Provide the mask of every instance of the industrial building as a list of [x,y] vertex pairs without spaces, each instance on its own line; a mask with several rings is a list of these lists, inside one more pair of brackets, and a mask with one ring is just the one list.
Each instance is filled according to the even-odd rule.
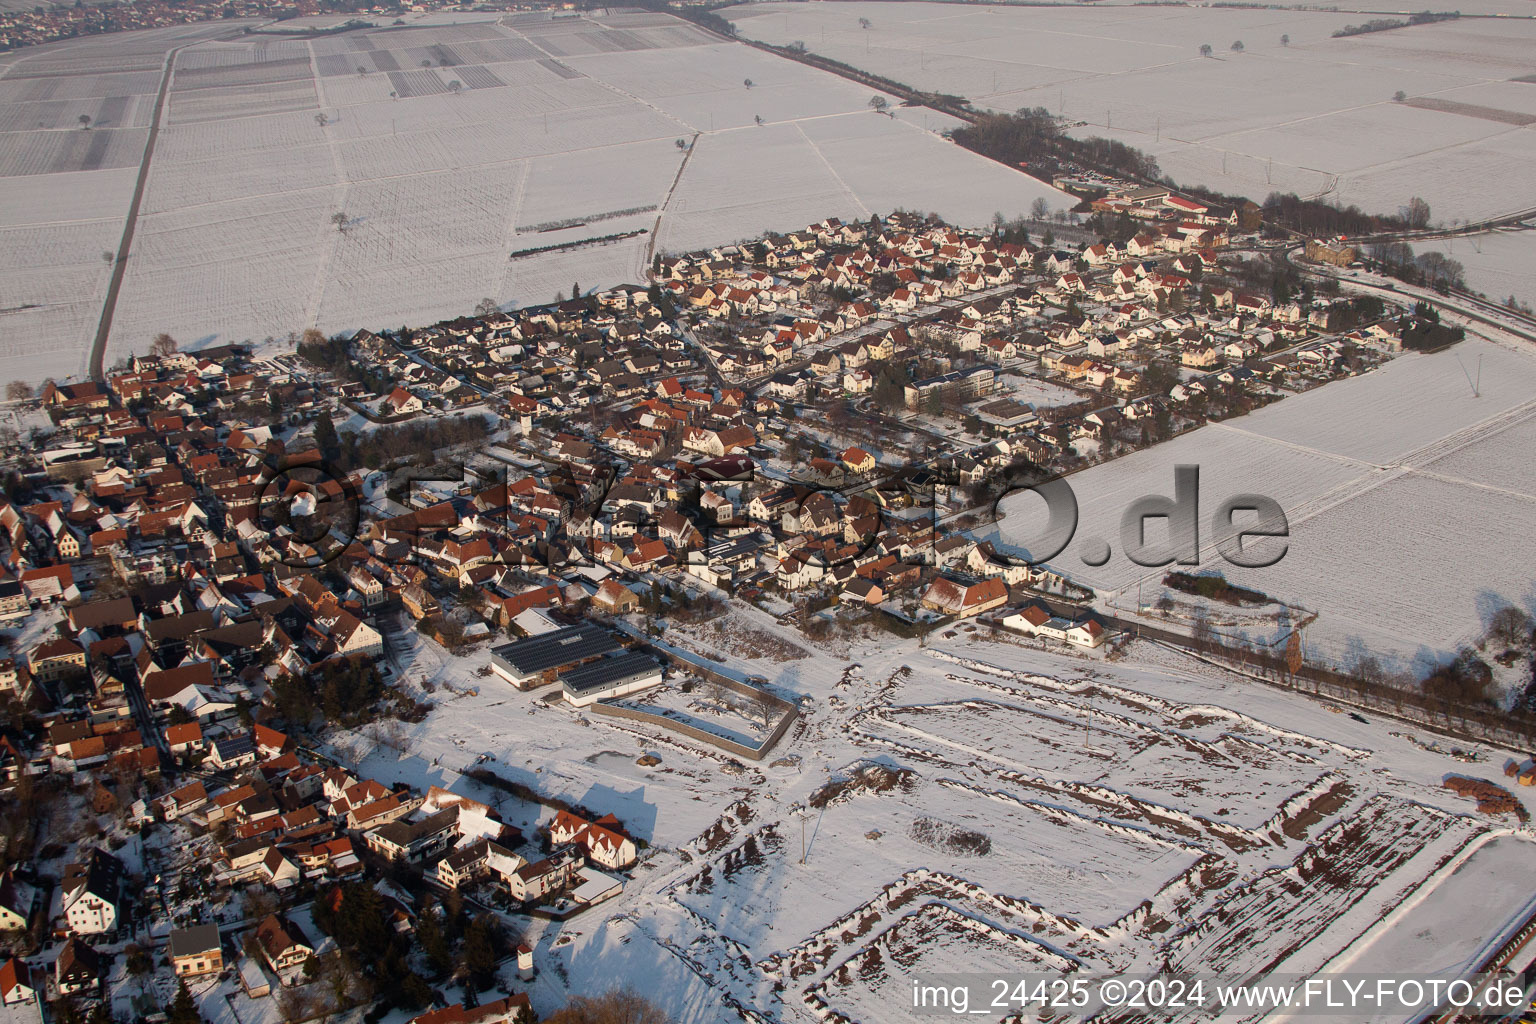
[[559,674],[565,699],[574,706],[586,707],[601,699],[622,696],[658,684],[662,681],[662,670],[660,665],[647,655],[637,652],[627,652],[615,656],[598,659]]
[[518,640],[492,649],[491,666],[495,673],[520,689],[527,690],[554,681],[560,671],[620,650],[623,646],[612,632],[594,623],[582,623]]

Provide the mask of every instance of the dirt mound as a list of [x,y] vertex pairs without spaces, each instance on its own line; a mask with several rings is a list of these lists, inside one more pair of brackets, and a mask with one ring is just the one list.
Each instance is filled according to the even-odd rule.
[[958,856],[985,856],[991,853],[992,844],[989,836],[981,832],[929,817],[921,817],[914,820],[908,831],[913,840],[938,851]]
[[1458,795],[1476,800],[1478,811],[1488,814],[1514,814],[1524,822],[1527,814],[1522,804],[1506,789],[1488,780],[1452,775],[1443,780],[1443,787],[1455,791]]
[[847,777],[832,779],[814,792],[808,800],[809,807],[820,808],[848,799],[860,793],[885,793],[899,788],[904,792],[909,792],[916,786],[916,772],[906,768],[894,768],[880,764],[867,764],[850,772]]

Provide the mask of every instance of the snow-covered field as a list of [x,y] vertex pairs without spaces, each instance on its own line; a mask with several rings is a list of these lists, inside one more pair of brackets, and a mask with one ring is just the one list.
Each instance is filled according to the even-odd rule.
[[0,298],[0,379],[32,381],[83,374],[112,269],[104,254],[118,248],[167,50],[231,31],[226,22],[155,31],[81,39],[8,53],[0,65]]
[[[166,51],[179,44],[166,109],[107,353],[109,364],[165,330],[186,344],[256,340],[316,325],[325,331],[417,324],[466,312],[484,297],[517,304],[548,301],[577,282],[589,289],[643,278],[650,254],[731,242],[833,216],[860,217],[901,207],[934,211],[967,226],[1024,212],[1039,195],[1060,206],[1064,197],[1030,178],[965,152],[937,135],[952,122],[924,109],[874,113],[868,88],[712,36],[665,15],[617,12],[592,17],[463,15],[301,41],[257,34],[201,43],[215,31],[119,35],[121,55],[89,40],[10,61],[0,86],[14,130],[0,135],[0,172],[21,189],[0,199],[0,231],[26,230],[6,252],[30,252],[27,272],[7,273],[0,299],[16,355],[14,376],[77,373],[83,367],[108,277],[101,254],[120,234]],[[621,241],[508,260],[513,251],[643,230]],[[99,120],[89,133],[77,127],[82,112]],[[46,364],[20,350],[34,338]]]
[[[381,780],[444,785],[500,804],[507,819],[528,828],[551,813],[482,789],[456,772],[470,763],[619,818],[648,845],[621,896],[561,925],[530,921],[540,973],[531,990],[536,1009],[548,1013],[569,990],[633,983],[682,1023],[720,1020],[722,1006],[748,1008],[764,1020],[813,1022],[830,1010],[860,1021],[904,1021],[913,971],[1145,970],[1309,971],[1356,956],[1368,965],[1388,946],[1395,972],[1456,966],[1505,935],[1529,908],[1491,897],[1492,879],[1525,876],[1536,864],[1536,846],[1439,786],[1447,771],[1496,776],[1506,754],[1486,749],[1471,767],[1391,734],[1392,725],[1327,714],[1307,698],[1220,674],[1174,653],[1136,645],[1121,662],[1041,651],[967,624],[933,637],[925,648],[884,635],[843,637],[813,657],[782,661],[762,648],[765,633],[802,646],[805,639],[760,612],[739,607],[704,627],[670,627],[669,643],[714,650],[732,634],[757,638],[729,663],[802,700],[804,718],[763,763],[739,765],[717,751],[634,724],[573,711],[478,674],[487,651],[452,659],[410,630],[395,637],[405,680],[432,683],[433,713],[406,732],[405,750],[375,748],[361,768]],[[1457,912],[1464,896],[1481,908],[1473,920]],[[677,689],[645,699],[689,704]]]
[[[1451,113],[1412,106],[1418,100],[1447,101],[1529,116],[1536,102],[1536,85],[1513,80],[1530,74],[1536,27],[1531,21],[1463,21],[1334,39],[1332,32],[1370,19],[1362,14],[1199,7],[1008,7],[918,3],[760,4],[723,11],[746,36],[781,45],[800,39],[810,50],[919,88],[962,94],[978,106],[1004,110],[1041,106],[1085,124],[1081,132],[1118,138],[1157,157],[1164,172],[1179,180],[1261,200],[1273,189],[1316,195],[1392,213],[1413,194],[1428,199],[1436,219],[1479,218],[1530,206],[1524,198],[1536,193],[1536,133],[1466,108]],[[1212,45],[1213,57],[1200,57],[1201,44]],[[1392,102],[1401,90],[1409,103]]]
[[[1528,305],[1536,306],[1536,228],[1527,226],[1516,229],[1504,229],[1480,235],[1423,243],[1415,247],[1415,253],[1439,251],[1464,265],[1467,285],[1470,289],[1484,293],[1490,300],[1501,303],[1511,296]],[[1536,98],[1536,87],[1532,87],[1533,98]]]
[[[1171,441],[1070,477],[1081,515],[1076,542],[1056,560],[1064,570],[1127,611],[1134,610],[1139,583],[1145,606],[1156,600],[1164,571],[1132,564],[1120,548],[1120,516],[1141,495],[1172,494],[1176,464],[1200,466],[1201,569],[1320,614],[1306,633],[1310,652],[1336,661],[1363,647],[1400,663],[1440,659],[1483,632],[1487,615],[1505,601],[1535,611],[1529,540],[1509,524],[1528,521],[1536,498],[1536,481],[1525,458],[1536,428],[1536,359],[1526,352],[1472,340],[1435,355],[1405,355],[1372,372],[1286,399],[1251,415],[1203,427]],[[1211,518],[1221,501],[1244,492],[1270,496],[1285,509],[1291,533],[1285,558],[1269,568],[1242,569],[1220,559]],[[1025,492],[1002,502],[1003,519],[988,534],[1015,548],[1043,530],[1043,501]],[[1116,554],[1101,568],[1081,564],[1076,543],[1088,538],[1104,538]],[[1480,369],[1480,398],[1468,382]],[[1155,521],[1148,536],[1161,538]],[[1290,627],[1276,624],[1276,638]]]

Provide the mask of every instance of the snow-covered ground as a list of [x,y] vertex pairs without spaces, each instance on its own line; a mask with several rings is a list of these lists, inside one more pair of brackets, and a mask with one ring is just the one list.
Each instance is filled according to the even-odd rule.
[[227,22],[68,41],[7,53],[0,67],[0,306],[0,379],[32,381],[83,374],[113,265],[103,254],[117,252],[165,56],[170,48],[231,31]]
[[[1263,10],[1208,6],[993,6],[914,3],[762,4],[725,10],[743,35],[778,44],[801,40],[810,50],[916,87],[963,95],[978,106],[1007,111],[1040,106],[1084,124],[1081,133],[1116,137],[1157,157],[1164,172],[1179,180],[1261,200],[1272,190],[1317,194],[1375,211],[1393,212],[1412,195],[1426,197],[1437,220],[1484,217],[1530,206],[1524,198],[1536,193],[1536,133],[1506,121],[1509,114],[1530,115],[1536,102],[1536,85],[1512,80],[1529,74],[1536,27],[1530,20],[1469,20],[1335,39],[1332,32],[1371,16],[1330,11]],[[1424,98],[1503,111],[1504,121],[1464,108],[1454,113],[1411,106]],[[1198,55],[1202,43],[1214,48],[1210,59]],[[1410,103],[1392,101],[1401,90]]]
[[1441,240],[1416,246],[1415,253],[1438,251],[1463,264],[1467,284],[1470,289],[1484,293],[1491,301],[1502,303],[1511,296],[1525,304],[1536,308],[1536,228],[1526,226],[1514,229],[1505,229],[1480,235]]
[[[1065,197],[1033,179],[962,150],[938,135],[953,122],[923,108],[874,113],[866,87],[710,35],[662,14],[614,12],[592,17],[458,15],[307,40],[257,34],[184,46],[175,55],[170,91],[107,353],[109,364],[165,330],[187,345],[264,339],[302,329],[392,328],[464,313],[486,296],[503,303],[547,302],[579,281],[585,290],[644,278],[649,256],[791,230],[830,216],[853,218],[902,207],[932,211],[971,227],[1025,212],[1037,196],[1059,207]],[[13,376],[78,373],[84,366],[110,270],[102,255],[120,236],[166,49],[214,34],[203,33],[127,33],[122,58],[88,41],[11,62],[0,84],[15,130],[0,134],[0,174],[19,187],[0,190],[1,308]],[[510,259],[511,252],[625,233],[620,241]],[[80,77],[27,78],[34,66],[55,76],[78,65]],[[88,133],[77,126],[81,112],[101,119]]]
[[484,790],[457,773],[472,762],[546,793],[614,813],[647,845],[621,896],[563,924],[529,922],[536,949],[535,1008],[548,1013],[571,990],[634,983],[682,1023],[720,1020],[721,1006],[748,1008],[767,1020],[815,1021],[825,1008],[861,1020],[907,1020],[908,975],[916,971],[1153,970],[1165,959],[1186,970],[1315,970],[1358,949],[1366,962],[1387,942],[1398,972],[1459,964],[1509,931],[1529,908],[1477,894],[1477,921],[1452,912],[1465,886],[1530,874],[1536,847],[1507,820],[1491,820],[1439,784],[1447,772],[1496,776],[1508,754],[1481,748],[1472,767],[1395,735],[1392,723],[1355,721],[1299,696],[1219,673],[1169,651],[1134,645],[1122,660],[1047,651],[961,623],[921,647],[883,634],[841,634],[813,656],[784,660],[765,635],[804,648],[807,641],[765,614],[738,606],[702,627],[670,626],[669,642],[716,651],[735,634],[745,639],[731,669],[764,675],[781,694],[801,697],[805,716],[763,763],[742,765],[704,746],[625,721],[584,714],[481,675],[488,651],[452,658],[411,632],[398,636],[403,678],[432,686],[433,713],[406,731],[404,749],[374,748],[360,767],[380,780],[443,785],[501,804],[506,819],[529,828],[551,812]]
[[[1482,633],[1488,615],[1505,601],[1536,612],[1529,539],[1508,525],[1530,519],[1536,484],[1528,459],[1513,456],[1536,442],[1536,358],[1524,351],[1471,339],[1437,355],[1405,355],[1370,373],[1294,396],[1247,416],[1218,423],[1069,477],[1081,514],[1075,542],[1055,560],[1063,570],[1127,612],[1135,608],[1139,584],[1144,606],[1156,601],[1165,569],[1141,567],[1125,557],[1120,540],[1121,515],[1139,496],[1173,494],[1175,465],[1199,466],[1201,568],[1278,600],[1319,614],[1306,633],[1310,654],[1339,662],[1362,647],[1402,666],[1442,659]],[[1286,555],[1273,567],[1244,569],[1221,559],[1212,517],[1222,500],[1247,492],[1269,496],[1285,509],[1291,531]],[[1042,535],[1044,502],[1028,492],[1003,500],[1004,519],[981,533],[1015,549]],[[1081,562],[1078,544],[1092,537],[1108,541],[1114,556],[1101,567]],[[1284,637],[1288,622],[1247,630],[1254,638]],[[1468,382],[1481,372],[1478,397]],[[1148,539],[1163,536],[1154,520]]]

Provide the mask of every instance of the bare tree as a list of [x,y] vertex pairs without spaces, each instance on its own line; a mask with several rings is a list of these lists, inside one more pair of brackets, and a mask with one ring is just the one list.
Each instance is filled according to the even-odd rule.
[[1400,211],[1400,215],[1409,228],[1421,229],[1427,226],[1429,222],[1431,211],[1429,203],[1421,197],[1414,196]]
[[1241,40],[1236,40],[1230,45],[1229,49],[1233,52],[1243,52],[1245,47]]
[[157,357],[164,358],[174,354],[178,351],[178,343],[172,336],[163,332],[156,335],[152,340],[150,348],[150,355]]
[[777,712],[777,702],[771,693],[765,689],[758,689],[753,696],[753,705],[757,715],[762,721],[765,728],[771,724]]
[[365,67],[360,64],[357,68],[357,72],[359,76],[364,76],[368,73]]
[[882,95],[877,94],[870,99],[868,103],[869,108],[877,112],[882,113],[886,112],[888,105],[888,100]]
[[319,112],[314,115],[314,119],[316,124],[321,127],[325,127],[329,122],[327,115],[323,112]]
[[18,380],[13,380],[6,387],[6,398],[11,401],[24,401],[33,397],[33,391],[31,385],[24,381]]
[[344,231],[348,222],[347,215],[343,212],[339,211],[331,215],[330,222],[337,226],[338,231]]
[[580,995],[572,997],[564,1007],[545,1020],[545,1024],[667,1024],[667,1017],[661,1009],[633,990],[626,988],[617,988],[597,997]]
[[495,314],[499,311],[499,305],[493,298],[487,297],[481,299],[477,304],[474,311],[476,316],[481,317],[488,317]]
[[91,115],[83,113],[79,115],[78,120],[83,130],[88,130],[92,122]]
[[1534,625],[1530,615],[1516,607],[1506,604],[1494,612],[1490,619],[1486,634],[1489,639],[1500,643],[1507,648],[1517,647],[1531,639]]
[[1048,216],[1050,209],[1048,201],[1042,196],[1035,198],[1031,205],[1031,215],[1034,220],[1043,220]]
[[686,140],[682,138],[675,139],[675,147],[680,150],[685,150],[688,148],[688,144]]
[[462,83],[458,80],[451,80],[448,84],[449,91],[454,94],[457,95],[461,93],[463,88]]
[[862,29],[867,30],[872,27],[871,21],[866,17],[862,17],[857,20]]
[[764,123],[763,118],[759,115],[754,115],[754,121],[756,125],[760,126]]
[[109,250],[103,250],[101,255],[104,262],[110,265],[115,261],[115,254]]
[[1280,42],[1283,47],[1289,47],[1290,38],[1288,34],[1283,34],[1280,38]]
[[745,78],[744,81],[744,87],[750,90],[754,84],[751,78]]
[[1407,97],[1405,90],[1399,90],[1394,93],[1393,98],[1395,102],[1401,103],[1405,101]]
[[1202,57],[1208,57],[1212,56],[1213,48],[1210,44],[1202,44],[1199,49],[1199,52]]

